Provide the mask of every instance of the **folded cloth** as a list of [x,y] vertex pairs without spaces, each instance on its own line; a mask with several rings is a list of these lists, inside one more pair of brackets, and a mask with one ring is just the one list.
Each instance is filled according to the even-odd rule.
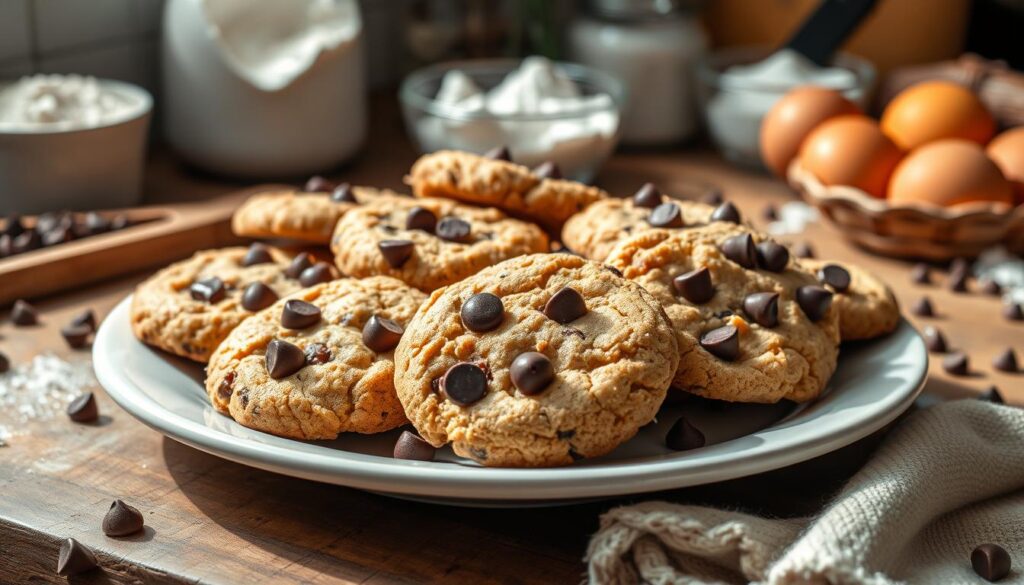
[[935,405],[912,414],[890,432],[869,462],[851,478],[834,500],[817,517],[787,520],[769,519],[736,512],[655,501],[613,509],[602,516],[600,529],[591,540],[587,554],[590,582],[602,584],[646,583],[651,585],[714,583],[885,585],[904,582],[953,585],[984,582],[971,570],[970,555],[976,545],[991,542],[1005,547],[1016,565],[1002,583],[1024,583],[1024,410],[969,399]]

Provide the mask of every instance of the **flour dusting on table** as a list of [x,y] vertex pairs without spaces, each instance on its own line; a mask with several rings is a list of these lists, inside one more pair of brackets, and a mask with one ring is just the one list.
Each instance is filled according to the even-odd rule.
[[64,411],[71,400],[96,384],[90,361],[69,362],[52,353],[44,353],[34,357],[30,362],[20,364],[0,376],[0,446],[4,446],[11,436],[19,434],[19,428],[27,422],[50,419]]

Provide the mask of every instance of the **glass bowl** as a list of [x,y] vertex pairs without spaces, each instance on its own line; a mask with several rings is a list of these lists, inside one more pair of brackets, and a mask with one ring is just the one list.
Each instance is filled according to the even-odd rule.
[[[697,63],[697,92],[704,121],[715,146],[727,160],[749,168],[765,169],[760,155],[759,140],[761,121],[777,100],[800,83],[722,83],[723,73],[731,66],[759,62],[773,53],[776,49],[764,47],[739,47],[716,51]],[[875,81],[877,71],[869,61],[847,54],[838,54],[831,66],[847,69],[854,74],[854,82],[848,86],[830,86],[864,109]]]
[[618,141],[621,112],[626,97],[623,84],[611,75],[577,64],[558,62],[554,65],[575,83],[584,97],[606,94],[612,99],[602,102],[586,102],[571,111],[522,114],[498,114],[485,109],[474,110],[434,100],[448,71],[458,70],[465,74],[485,93],[495,87],[520,65],[520,61],[512,59],[448,61],[415,71],[402,82],[399,94],[407,131],[422,153],[448,149],[462,150],[482,154],[501,144],[508,147],[515,162],[532,167],[551,161],[556,163],[566,178],[586,182],[592,179],[603,162],[613,151]]

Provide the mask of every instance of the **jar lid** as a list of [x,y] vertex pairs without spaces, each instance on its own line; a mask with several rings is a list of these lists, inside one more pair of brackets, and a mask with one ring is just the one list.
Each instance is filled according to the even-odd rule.
[[603,17],[618,20],[646,20],[678,15],[691,10],[700,4],[700,0],[588,0],[587,6],[590,13]]

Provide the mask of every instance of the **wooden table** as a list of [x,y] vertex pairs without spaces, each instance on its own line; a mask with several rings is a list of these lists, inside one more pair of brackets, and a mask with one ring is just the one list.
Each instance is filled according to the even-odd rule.
[[[573,506],[527,510],[478,510],[421,504],[285,477],[224,461],[164,438],[124,413],[97,387],[98,402],[105,417],[100,425],[75,425],[62,416],[11,427],[17,432],[0,452],[0,582],[64,582],[54,571],[60,539],[73,537],[97,550],[103,569],[71,579],[77,583],[399,583],[427,581],[453,583],[575,583],[585,576],[584,550],[601,512],[624,502],[655,497],[679,501],[718,504],[783,515],[812,513],[868,455],[878,435],[830,455],[780,471],[714,486]],[[998,299],[977,294],[954,294],[941,287],[911,286],[906,263],[869,256],[845,244],[831,226],[817,223],[799,238],[811,242],[820,257],[857,261],[890,281],[905,307],[927,292],[941,315],[924,322],[940,325],[952,344],[969,352],[977,374],[968,378],[950,378],[934,362],[925,394],[934,399],[961,399],[996,383],[1011,402],[1024,403],[1024,390],[1017,377],[992,371],[990,359],[1007,344],[1024,339],[1024,325],[1002,321]],[[709,185],[718,187],[760,225],[763,207],[788,201],[792,194],[779,182],[733,169],[708,152],[680,151],[619,154],[607,164],[598,182],[616,194],[629,194],[644,181],[653,181],[669,193],[694,193]],[[74,362],[88,362],[88,351],[66,349],[58,328],[85,306],[105,314],[146,275],[140,274],[55,297],[35,300],[44,321],[38,328],[18,329],[0,321],[0,349],[18,364],[48,350]],[[390,107],[375,115],[375,138],[360,159],[334,175],[356,183],[401,188],[401,177],[414,158]],[[164,203],[205,197],[242,187],[188,170],[165,154],[152,161],[147,184],[152,200]],[[146,534],[128,539],[106,538],[99,529],[102,517],[113,498],[122,498],[145,512]]]

